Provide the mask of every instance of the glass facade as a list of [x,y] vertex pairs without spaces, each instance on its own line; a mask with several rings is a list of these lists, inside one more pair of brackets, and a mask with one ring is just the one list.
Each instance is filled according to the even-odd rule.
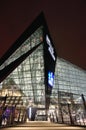
[[19,57],[27,52],[37,45],[42,41],[43,33],[42,28],[44,27],[41,27],[37,29],[38,30],[34,32],[30,37],[26,39],[22,45],[20,45],[20,46],[10,57],[6,60],[5,61],[0,67],[0,71],[1,70],[12,62],[19,58]]
[[71,63],[63,59],[58,57],[57,60],[55,70],[55,76],[54,87],[52,91],[52,95],[54,96],[55,94],[57,98],[58,96],[58,92],[61,91],[65,92],[72,93],[80,95],[82,94],[86,95],[86,71],[82,69],[75,65],[74,65]]
[[85,71],[77,66],[72,64],[72,63],[69,62],[61,58],[57,57],[56,65],[55,70],[55,77],[54,86],[52,90],[52,92],[51,99],[56,98],[56,102],[57,102],[58,96],[58,92],[64,92],[71,93],[79,95],[84,94],[85,97],[86,95],[86,71]]
[[[55,71],[55,77],[54,86],[52,92],[51,98],[50,111],[53,111],[53,115],[57,116],[56,115],[57,112],[58,122],[71,124],[74,125],[86,125],[85,119],[86,117],[85,112],[86,114],[85,98],[86,100],[86,71],[71,63],[61,58],[57,57],[57,59]],[[54,112],[56,109],[56,113]]]
[[[1,84],[2,84],[1,86],[2,88],[7,85],[13,87],[13,85],[16,85],[17,89],[20,89],[18,90],[22,91],[24,98],[24,104],[30,105],[29,104],[31,101],[33,105],[34,104],[39,104],[43,106],[44,108],[45,102],[45,93],[44,76],[44,65],[43,48],[43,44],[42,44],[29,56],[10,74],[7,77]],[[41,26],[40,28],[35,31],[31,36],[31,37],[26,40],[9,58],[3,65],[3,68],[7,63],[7,65],[14,60],[15,60],[22,55],[32,48],[36,45],[40,43],[42,40],[43,35],[42,28]],[[5,96],[6,95],[11,96],[6,90]],[[14,82],[9,82],[12,81]]]
[[57,62],[56,71],[54,72],[56,72],[55,76],[56,74],[55,86],[58,86],[58,91],[62,91],[72,93],[78,94],[82,94],[86,95],[86,71],[85,71],[82,69],[72,64],[67,61],[60,58],[57,58]]

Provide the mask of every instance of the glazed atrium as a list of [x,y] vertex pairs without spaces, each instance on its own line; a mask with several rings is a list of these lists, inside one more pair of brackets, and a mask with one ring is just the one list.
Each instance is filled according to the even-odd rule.
[[[24,111],[31,106],[35,107],[43,112],[47,115],[47,118],[51,114],[53,115],[54,121],[55,122],[76,125],[85,125],[86,111],[85,101],[86,95],[86,71],[58,56],[47,26],[45,19],[43,14],[40,14],[26,30],[22,34],[9,49],[0,60],[0,97],[4,97],[5,96],[7,97],[7,101],[5,103],[3,107],[6,105],[10,106],[15,105],[17,110],[19,110],[19,105],[21,106],[20,107],[24,107]],[[13,102],[9,100],[8,102],[8,98],[12,99],[13,96]],[[23,115],[23,111],[21,112],[22,114],[20,115]],[[20,102],[18,102],[19,100],[20,98]],[[1,102],[2,104],[2,99]]]

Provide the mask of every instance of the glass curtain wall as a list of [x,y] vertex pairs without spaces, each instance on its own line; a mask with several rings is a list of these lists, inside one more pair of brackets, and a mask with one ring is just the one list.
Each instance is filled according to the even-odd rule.
[[57,61],[55,71],[55,81],[54,86],[52,91],[51,100],[50,110],[52,114],[53,112],[53,116],[56,116],[57,114],[57,118],[58,122],[71,124],[74,125],[86,125],[86,121],[85,123],[86,117],[86,108],[85,104],[86,94],[86,71],[80,68],[65,60],[61,58],[57,57]]
[[53,99],[56,102],[58,102],[58,92],[64,92],[71,93],[79,95],[84,94],[85,97],[86,95],[86,71],[85,71],[82,69],[63,59],[58,57],[57,60],[55,70],[55,77],[54,86],[52,90],[51,101],[51,103]]
[[82,69],[72,64],[65,60],[58,57],[57,60],[57,64],[55,72],[55,86],[59,92],[60,91],[71,93],[78,94],[82,94],[86,95],[86,71],[85,71]]
[[19,47],[18,48],[10,57],[6,60],[5,61],[0,67],[0,71],[1,70],[12,62],[19,58],[20,56],[27,52],[40,43],[43,39],[42,40],[43,34],[43,30],[42,32],[43,27],[42,26],[40,27],[28,38],[27,37],[27,41],[26,39],[25,42]]
[[[8,85],[13,90],[20,90],[22,92],[24,104],[28,105],[35,104],[45,106],[45,93],[44,76],[44,63],[43,48],[43,44],[41,44],[36,50],[21,63],[0,85],[1,89],[5,86]],[[36,45],[43,41],[42,40],[43,34],[42,27],[41,27],[35,31],[31,36],[31,37],[28,38],[9,58],[2,66],[2,68],[9,64],[25,53]],[[7,91],[3,94],[6,95],[10,96],[10,93],[7,93]],[[14,87],[14,83],[16,87],[15,89]],[[13,92],[12,94],[14,94]],[[10,82],[11,81],[13,82]]]

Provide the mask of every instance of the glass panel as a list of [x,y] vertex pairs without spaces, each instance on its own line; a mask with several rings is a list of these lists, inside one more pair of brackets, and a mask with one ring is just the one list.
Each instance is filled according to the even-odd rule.
[[[65,60],[61,58],[57,57],[57,61],[55,71],[55,81],[54,86],[53,88],[50,103],[51,101],[50,109],[51,113],[55,114],[54,113],[54,110],[58,111],[57,112],[58,122],[75,125],[86,125],[86,117],[85,112],[84,101],[82,99],[82,93],[84,96],[85,101],[86,99],[86,71],[76,66]],[[52,110],[53,107],[53,112]]]
[[[11,90],[13,86],[13,90],[14,89],[14,85],[15,85],[17,89],[21,90],[24,96],[25,95],[27,97],[29,96],[31,99],[32,97],[33,103],[40,103],[41,105],[41,100],[43,100],[45,96],[45,92],[44,79],[44,66],[43,51],[43,45],[41,45],[38,49],[33,52],[27,59],[26,57],[26,60],[21,63],[23,64],[21,64],[6,78],[2,83],[2,89],[5,85],[7,87],[9,86]],[[7,95],[9,94],[7,93],[6,93]]]
[[37,29],[25,42],[12,54],[0,67],[0,71],[1,70],[15,60],[28,51],[36,45],[40,43],[42,39],[43,33],[42,28],[44,27],[41,27]]

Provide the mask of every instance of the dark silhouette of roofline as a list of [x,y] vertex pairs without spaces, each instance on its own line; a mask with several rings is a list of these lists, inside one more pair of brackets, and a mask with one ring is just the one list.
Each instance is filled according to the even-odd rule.
[[20,36],[14,43],[13,45],[12,43],[12,45],[2,57],[1,57],[0,61],[0,65],[1,65],[13,54],[20,45],[22,45],[22,44],[27,38],[31,36],[32,33],[33,35],[34,31],[36,31],[40,26],[44,26],[45,30],[46,29],[48,33],[48,35],[50,35],[49,32],[48,27],[46,22],[45,17],[43,12],[41,12],[32,23]]

